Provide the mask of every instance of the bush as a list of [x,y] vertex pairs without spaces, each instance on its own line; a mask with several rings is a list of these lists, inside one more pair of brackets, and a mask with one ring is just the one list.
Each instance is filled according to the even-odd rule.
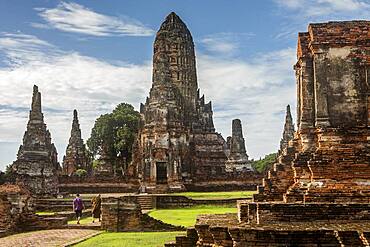
[[75,175],[79,177],[83,177],[87,176],[87,171],[83,169],[78,169],[77,171],[76,169]]

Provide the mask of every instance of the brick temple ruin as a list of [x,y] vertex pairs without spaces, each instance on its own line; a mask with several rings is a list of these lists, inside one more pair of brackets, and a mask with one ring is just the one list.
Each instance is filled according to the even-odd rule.
[[280,152],[276,162],[254,196],[253,201],[238,201],[238,214],[212,215],[199,216],[195,228],[189,228],[186,236],[178,237],[175,243],[165,244],[169,246],[369,246],[370,242],[370,86],[369,78],[370,52],[370,21],[346,21],[310,24],[307,32],[298,34],[297,61],[295,66],[297,87],[297,120],[298,128],[292,140],[285,142],[292,132],[291,119],[288,113]]
[[61,169],[57,157],[57,152],[55,147],[51,140],[51,136],[49,131],[46,126],[41,108],[41,95],[36,84],[33,88],[33,94],[31,108],[29,115],[29,119],[26,131],[23,138],[23,143],[19,148],[16,161],[11,166],[11,170],[15,175],[17,180],[16,182],[25,186],[33,193],[37,195],[56,195],[58,192],[58,174],[60,174]]
[[280,145],[279,152],[281,152],[287,148],[289,144],[289,141],[293,140],[295,131],[293,121],[291,114],[290,105],[288,105],[286,109],[286,114],[284,128],[282,137],[280,141]]
[[[223,137],[214,130],[212,102],[205,103],[205,97],[200,95],[197,79],[194,45],[191,34],[185,24],[174,12],[168,15],[157,33],[154,44],[152,87],[145,104],[141,104],[140,110],[142,121],[135,147],[133,161],[143,185],[147,190],[162,188],[172,191],[177,190],[185,190],[185,184],[201,181],[209,181],[226,174],[227,150],[227,145]],[[246,154],[244,140],[242,134],[240,120],[233,122],[233,135],[231,143],[230,159],[229,166],[233,168],[242,166],[248,170],[252,170]]]
[[70,176],[79,169],[83,169],[89,173],[91,173],[92,169],[91,161],[89,159],[85,145],[83,140],[81,136],[81,131],[78,116],[77,110],[73,110],[73,120],[72,125],[71,134],[68,145],[66,149],[66,154],[63,158],[63,173]]
[[226,171],[230,172],[248,170],[250,171],[254,169],[251,166],[251,162],[248,158],[246,151],[245,145],[245,141],[243,136],[242,127],[240,119],[234,119],[232,122],[232,136],[227,138],[227,155],[228,159],[226,162]]
[[[141,119],[137,136],[133,149],[133,160],[124,176],[115,176],[112,162],[103,152],[99,159],[99,166],[93,169],[92,164],[81,135],[81,131],[76,109],[74,110],[71,133],[61,169],[57,161],[57,152],[44,122],[41,110],[41,95],[35,85],[29,122],[17,159],[11,167],[18,181],[38,195],[55,195],[59,192],[66,193],[83,193],[132,192],[143,191],[152,193],[191,190],[200,191],[254,189],[261,183],[261,175],[253,171],[246,151],[241,122],[238,118],[232,121],[232,136],[226,141],[214,128],[212,102],[205,103],[205,95],[201,95],[198,86],[194,45],[191,34],[185,24],[173,11],[168,15],[157,33],[154,44],[152,86],[145,103],[140,106]],[[87,176],[75,176],[78,169],[87,171]]]

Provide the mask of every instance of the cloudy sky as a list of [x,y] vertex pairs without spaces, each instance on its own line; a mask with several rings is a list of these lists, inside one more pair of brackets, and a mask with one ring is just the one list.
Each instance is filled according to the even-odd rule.
[[336,20],[370,19],[370,0],[267,0],[263,1],[227,0],[125,0],[119,1],[109,0],[71,1],[37,0],[0,0],[0,170],[15,159],[27,122],[33,83],[38,85],[43,97],[43,109],[46,122],[59,153],[59,161],[63,157],[69,136],[73,109],[78,109],[84,140],[88,138],[96,116],[109,112],[120,102],[128,102],[138,108],[148,94],[151,84],[152,46],[156,32],[167,14],[174,11],[182,18],[192,33],[196,48],[199,86],[207,99],[213,102],[216,129],[226,138],[230,133],[232,117],[242,119],[248,154],[255,159],[277,150],[282,130],[286,105],[291,104],[295,116],[295,84],[292,66],[295,62],[295,53],[297,32],[306,31],[308,23]]

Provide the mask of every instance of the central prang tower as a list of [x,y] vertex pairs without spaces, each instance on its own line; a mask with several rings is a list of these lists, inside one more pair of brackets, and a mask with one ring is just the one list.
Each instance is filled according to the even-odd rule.
[[154,44],[153,67],[153,83],[164,83],[163,73],[168,74],[168,82],[169,82],[176,86],[191,110],[195,110],[198,85],[197,86],[196,65],[193,39],[189,30],[181,19],[176,14],[172,12],[162,24],[156,36]]
[[213,123],[213,115],[211,102],[206,104],[204,96],[200,97],[197,80],[194,44],[191,34],[185,24],[173,11],[168,15],[157,33],[154,45],[152,86],[146,102],[139,107],[142,119],[138,137],[134,148],[133,163],[144,187],[148,190],[159,191],[183,190],[185,184],[223,174],[225,170],[226,155],[224,151],[225,141],[220,134],[216,133]]

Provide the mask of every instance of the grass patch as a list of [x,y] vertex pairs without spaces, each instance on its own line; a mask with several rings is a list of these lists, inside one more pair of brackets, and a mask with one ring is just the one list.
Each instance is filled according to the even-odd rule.
[[42,216],[43,215],[55,215],[55,212],[37,212],[34,214]]
[[[80,219],[80,224],[87,224],[92,223],[92,218],[91,216],[89,217],[84,217]],[[67,224],[77,224],[77,220],[71,220],[67,222],[69,223]],[[95,221],[98,221],[98,219],[95,219]]]
[[224,192],[220,191],[222,192],[186,192],[174,193],[174,195],[180,195],[189,197],[196,200],[197,198],[198,200],[205,199],[218,199],[218,200],[222,199],[226,199],[245,198],[251,198],[254,193],[255,195],[256,191],[236,191]]
[[134,232],[136,233],[130,232],[123,232],[119,233],[103,233],[91,238],[76,245],[73,246],[78,247],[88,247],[92,246],[107,247],[131,247],[135,246],[146,247],[150,247],[163,246],[166,242],[175,240],[175,236],[184,235],[186,234],[183,232]]
[[229,207],[213,205],[201,205],[187,208],[169,209],[160,209],[151,211],[149,214],[152,217],[162,221],[173,225],[189,227],[194,225],[196,221],[197,216],[200,214],[215,214],[234,213],[238,212],[236,207]]

